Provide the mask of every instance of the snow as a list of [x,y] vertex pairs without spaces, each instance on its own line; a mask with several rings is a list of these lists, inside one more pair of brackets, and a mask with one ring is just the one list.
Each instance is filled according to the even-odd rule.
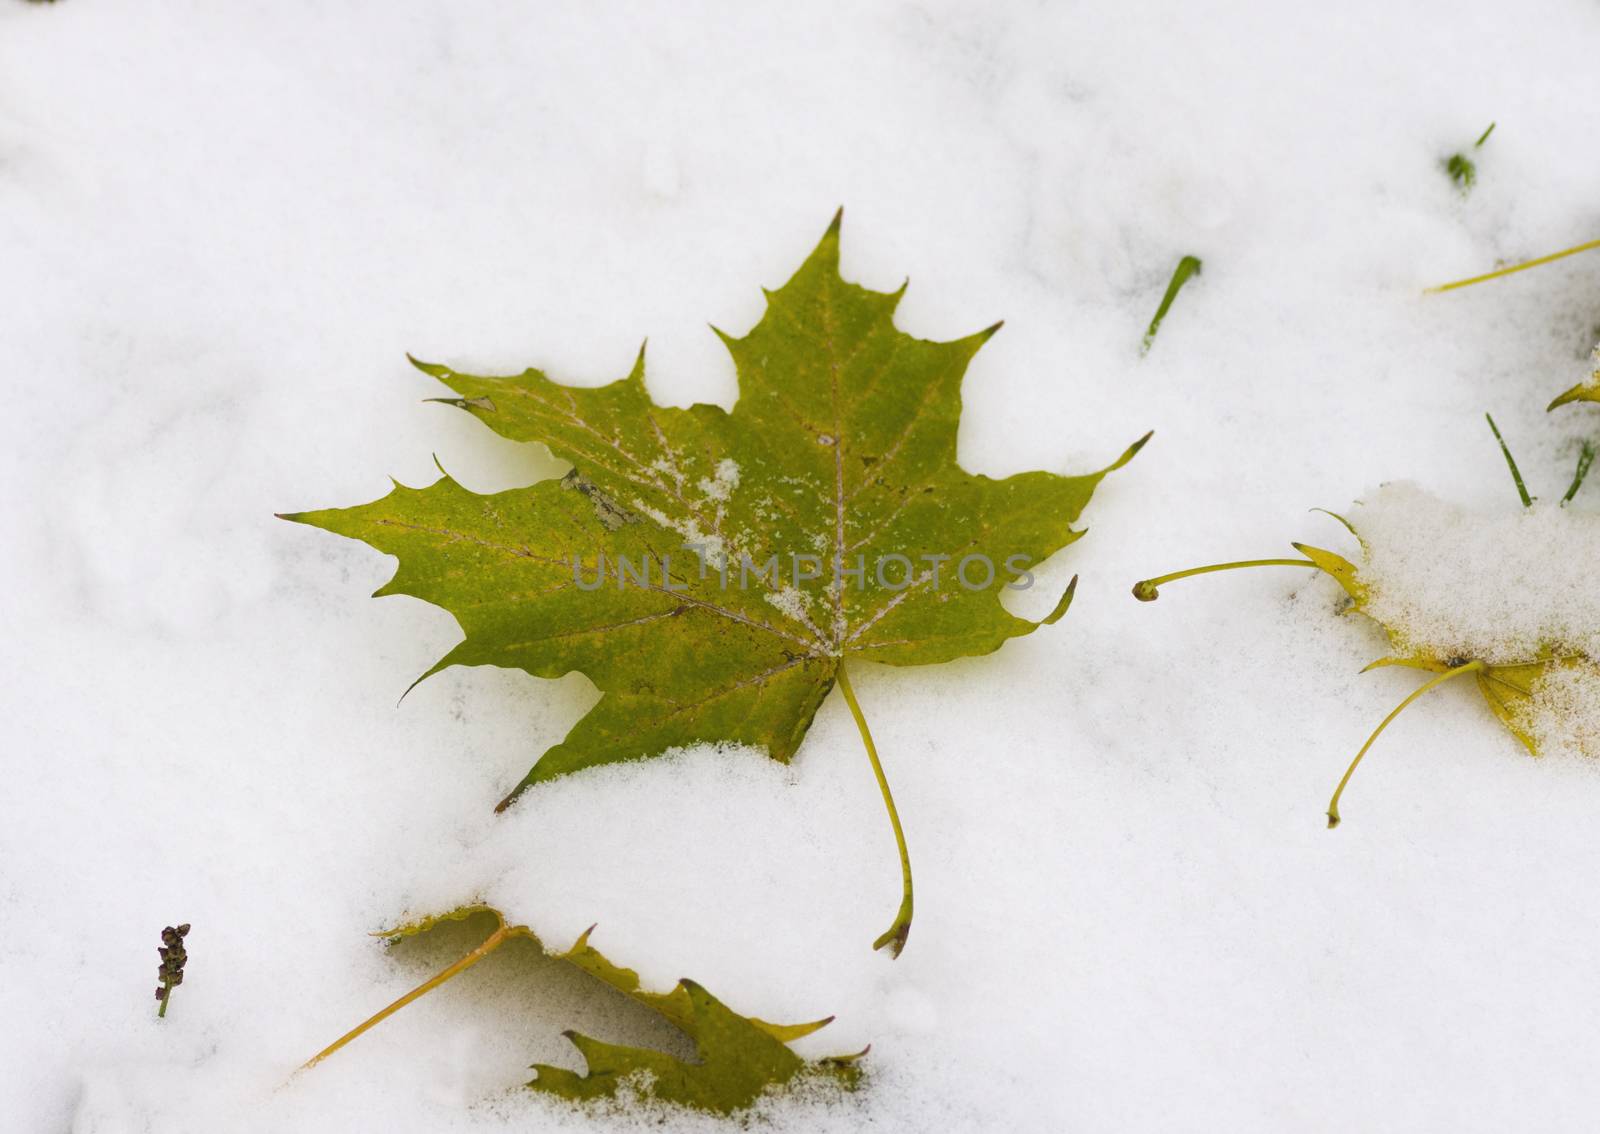
[[1600,667],[1586,660],[1575,660],[1571,663],[1547,668],[1532,685],[1530,698],[1518,723],[1531,735],[1541,755],[1559,754],[1592,758],[1600,755]]
[[1492,664],[1529,663],[1547,654],[1600,656],[1600,588],[1594,585],[1595,566],[1600,563],[1600,515],[1577,513],[1559,503],[1566,484],[1524,510],[1508,475],[1502,501],[1474,508],[1445,501],[1415,483],[1387,484],[1344,513],[1363,541],[1365,554],[1358,556],[1358,576],[1370,589],[1365,611],[1393,631],[1395,655],[1479,659]]
[[[1600,916],[1588,877],[1600,778],[1584,759],[1530,759],[1465,681],[1430,694],[1385,732],[1327,831],[1322,809],[1349,757],[1417,674],[1359,669],[1384,649],[1376,627],[1336,616],[1339,588],[1305,571],[1251,571],[1186,580],[1144,606],[1127,589],[1160,571],[1278,551],[1322,518],[1382,482],[1413,482],[1472,516],[1515,504],[1482,412],[1492,411],[1535,492],[1553,501],[1596,423],[1593,406],[1543,407],[1589,373],[1600,309],[1600,253],[1442,296],[1423,288],[1595,238],[1600,12],[1584,0],[1456,4],[1043,6],[1027,3],[519,5],[11,2],[0,4],[0,197],[9,387],[0,460],[11,505],[0,556],[5,790],[0,796],[0,918],[6,926],[0,1128],[92,1132],[630,1129],[648,1116],[564,1110],[518,1089],[533,1061],[574,1061],[561,1029],[659,1041],[652,1023],[523,958],[492,957],[305,1074],[299,1062],[474,944],[460,935],[389,952],[370,932],[477,897],[501,902],[560,948],[595,921],[594,945],[659,988],[684,975],[764,1019],[839,1017],[801,1046],[812,1055],[872,1047],[869,1086],[851,1099],[773,1104],[773,1130],[1575,1129],[1591,1121]],[[273,512],[364,501],[439,474],[488,492],[566,470],[444,406],[403,352],[492,373],[532,366],[590,385],[625,375],[648,333],[651,392],[667,404],[734,400],[733,368],[707,322],[742,334],[843,203],[845,275],[885,291],[911,277],[899,325],[945,340],[1006,319],[965,383],[961,459],[974,472],[1098,469],[1151,427],[1152,444],[1100,487],[1079,540],[1013,601],[1035,618],[1080,574],[1068,617],[989,656],[915,671],[861,667],[853,677],[895,790],[917,873],[917,920],[898,962],[869,950],[900,897],[893,844],[848,711],[830,696],[791,768],[739,751],[699,751],[543,787],[502,817],[491,806],[595,699],[586,680],[451,669],[395,701],[459,636],[450,617],[413,599],[367,600],[393,564],[361,546],[272,519]],[[1596,522],[1594,483],[1569,508],[1516,519],[1517,547],[1452,528],[1472,553],[1565,573],[1531,551]],[[159,1024],[153,994],[160,927],[189,920],[187,979]],[[1204,259],[1142,359],[1139,340],[1181,255]],[[1441,166],[1497,120],[1465,199]]]
[[701,479],[698,486],[703,495],[712,500],[719,501],[726,501],[739,483],[740,469],[737,463],[729,457],[718,462],[714,477]]

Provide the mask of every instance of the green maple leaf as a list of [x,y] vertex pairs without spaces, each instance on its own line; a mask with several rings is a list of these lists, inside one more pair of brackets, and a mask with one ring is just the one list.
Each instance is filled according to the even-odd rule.
[[[579,670],[603,695],[560,743],[545,752],[500,807],[534,784],[600,765],[651,757],[698,742],[740,742],[787,763],[836,680],[866,733],[843,666],[853,658],[907,667],[984,654],[1061,617],[1072,587],[1041,623],[1015,617],[1000,604],[1004,589],[1022,582],[1010,565],[1036,564],[1083,534],[1072,527],[1104,475],[1133,458],[1143,439],[1107,468],[1079,477],[1032,471],[997,480],[963,471],[956,462],[962,378],[972,357],[1000,325],[951,342],[925,342],[896,330],[892,316],[903,291],[881,294],[844,281],[838,273],[839,217],[744,338],[717,331],[736,362],[740,395],[732,412],[701,403],[684,409],[656,405],[645,388],[643,351],[628,377],[597,389],[564,386],[531,369],[510,377],[482,377],[416,361],[459,396],[447,400],[511,440],[540,443],[574,467],[566,477],[491,495],[476,495],[447,476],[422,489],[401,486],[371,505],[286,516],[353,538],[400,558],[397,573],[377,594],[417,596],[451,611],[466,637],[427,673],[452,665],[496,665],[554,678]],[[911,917],[909,864],[887,785],[867,740],[900,845],[905,886],[901,915],[877,944],[902,947]]]
[[736,1013],[696,982],[684,978],[667,994],[644,989],[636,972],[613,963],[588,942],[594,927],[584,932],[568,951],[552,951],[525,925],[511,925],[498,909],[474,904],[408,924],[383,934],[393,940],[424,934],[443,922],[490,915],[497,926],[484,942],[464,957],[347,1033],[307,1063],[311,1067],[407,1005],[470,968],[511,940],[525,940],[549,957],[571,965],[662,1016],[695,1044],[696,1061],[685,1061],[662,1051],[609,1043],[572,1031],[563,1033],[585,1058],[586,1074],[537,1063],[529,1088],[576,1101],[613,1097],[626,1085],[655,1100],[722,1114],[744,1110],[767,1091],[783,1087],[798,1077],[826,1081],[849,1090],[857,1085],[861,1072],[857,1062],[867,1051],[807,1062],[788,1047],[787,1042],[814,1033],[831,1022],[832,1017],[803,1024],[780,1025]]

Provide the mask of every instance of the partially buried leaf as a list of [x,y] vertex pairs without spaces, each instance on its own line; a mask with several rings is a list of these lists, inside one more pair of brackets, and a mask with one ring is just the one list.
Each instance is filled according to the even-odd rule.
[[684,978],[667,994],[644,990],[636,972],[616,965],[588,943],[593,926],[568,951],[549,951],[527,925],[511,925],[499,911],[479,904],[410,923],[384,935],[394,939],[422,934],[445,921],[492,915],[497,927],[485,942],[465,958],[353,1030],[310,1061],[321,1060],[410,1002],[465,970],[513,938],[526,938],[549,957],[573,966],[664,1017],[694,1044],[696,1061],[685,1061],[665,1052],[605,1042],[573,1031],[564,1033],[583,1056],[588,1068],[585,1074],[547,1065],[533,1065],[538,1076],[527,1085],[535,1090],[578,1101],[612,1097],[625,1088],[655,1100],[723,1114],[744,1110],[762,1096],[802,1078],[852,1090],[862,1076],[858,1061],[866,1051],[807,1062],[786,1045],[825,1026],[832,1018],[796,1025],[778,1025],[734,1012],[698,983]]
[[1382,627],[1393,651],[1367,667],[1403,666],[1434,674],[1378,726],[1349,767],[1328,808],[1329,827],[1339,824],[1339,797],[1371,744],[1402,709],[1431,688],[1470,674],[1493,714],[1534,756],[1554,748],[1600,757],[1600,601],[1589,601],[1585,577],[1600,547],[1600,523],[1568,512],[1555,502],[1499,513],[1471,513],[1406,484],[1388,485],[1354,512],[1355,522],[1334,516],[1355,536],[1362,552],[1360,566],[1335,552],[1300,543],[1292,545],[1302,558],[1246,561],[1185,570],[1138,583],[1133,594],[1145,602],[1155,599],[1161,586],[1178,578],[1246,566],[1295,566],[1315,569],[1335,580],[1346,594],[1345,611],[1363,613]]

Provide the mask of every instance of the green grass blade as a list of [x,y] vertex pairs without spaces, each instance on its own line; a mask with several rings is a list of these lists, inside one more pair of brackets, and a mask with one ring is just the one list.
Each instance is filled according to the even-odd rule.
[[1486,413],[1485,417],[1501,449],[1513,479],[1520,498],[1524,507],[1532,507],[1533,499],[1528,492],[1519,469],[1504,439],[1490,414]]
[[1596,449],[1593,443],[1584,440],[1573,479],[1562,500],[1563,505],[1570,502],[1578,492],[1588,473],[1596,454]]
[[1162,323],[1181,289],[1190,278],[1201,273],[1202,261],[1193,255],[1185,255],[1180,260],[1175,270],[1164,295],[1144,337],[1141,353],[1147,353]]

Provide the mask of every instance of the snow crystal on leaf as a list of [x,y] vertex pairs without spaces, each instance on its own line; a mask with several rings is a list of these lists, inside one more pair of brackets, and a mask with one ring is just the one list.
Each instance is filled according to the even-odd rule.
[[1549,667],[1532,686],[1532,696],[1521,709],[1518,723],[1534,740],[1541,755],[1600,757],[1600,666],[1586,662]]
[[1470,509],[1440,499],[1413,483],[1383,485],[1353,509],[1349,517],[1364,542],[1365,558],[1360,577],[1371,590],[1366,612],[1392,630],[1397,653],[1481,659],[1493,665],[1534,661],[1545,651],[1600,657],[1600,588],[1593,586],[1594,564],[1600,561],[1600,518],[1561,508],[1555,498],[1525,510],[1513,502],[1491,509]]
[[732,458],[723,458],[716,467],[714,477],[701,479],[698,486],[701,492],[709,499],[720,501],[728,499],[734,489],[738,487],[740,476],[740,467]]

